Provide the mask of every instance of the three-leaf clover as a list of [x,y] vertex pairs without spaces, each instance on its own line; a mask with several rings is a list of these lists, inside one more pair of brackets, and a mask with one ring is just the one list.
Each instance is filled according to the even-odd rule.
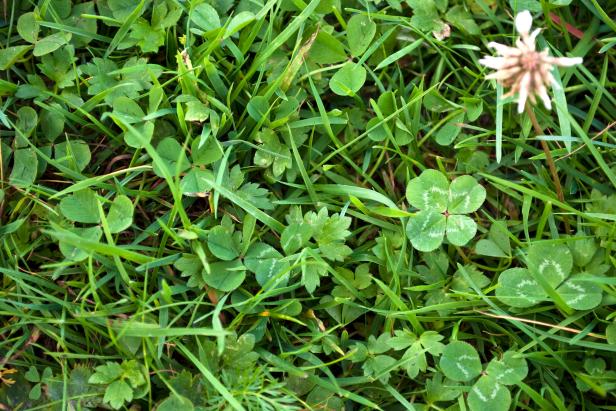
[[466,175],[461,176],[453,180],[450,184],[443,174],[435,170],[427,169],[419,176],[411,180],[407,186],[406,197],[410,204],[420,210],[415,216],[410,218],[407,227],[407,234],[414,248],[420,251],[427,252],[432,251],[439,247],[443,241],[445,234],[450,243],[457,246],[463,246],[474,237],[477,229],[476,222],[466,215],[475,211],[484,203],[486,191],[473,177]]
[[549,300],[548,291],[552,288],[571,309],[584,310],[592,309],[601,303],[602,297],[602,290],[596,283],[584,278],[584,273],[571,274],[573,267],[573,256],[567,245],[542,242],[536,242],[531,245],[528,252],[528,268],[512,268],[504,271],[500,274],[498,282],[499,286],[496,291],[497,298],[504,303],[512,307],[525,308],[533,306],[542,301]]

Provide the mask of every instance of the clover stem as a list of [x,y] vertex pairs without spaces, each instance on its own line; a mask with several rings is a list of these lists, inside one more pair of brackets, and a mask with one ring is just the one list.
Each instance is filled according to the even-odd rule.
[[[564,203],[564,196],[562,188],[556,167],[549,147],[545,140],[540,140],[541,145],[546,157],[546,161],[554,184],[559,201]],[[535,131],[536,135],[544,135],[544,131],[538,122],[531,105],[528,102],[525,107],[526,112],[528,115]],[[567,217],[563,215],[563,222],[567,233],[570,233],[570,225]]]

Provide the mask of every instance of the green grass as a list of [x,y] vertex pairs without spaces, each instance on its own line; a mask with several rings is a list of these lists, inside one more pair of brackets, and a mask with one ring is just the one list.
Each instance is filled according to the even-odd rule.
[[[0,410],[156,409],[164,410],[613,410],[616,402],[616,127],[616,34],[614,1],[394,0],[14,0],[0,4]],[[543,30],[537,43],[557,56],[583,56],[584,65],[559,69],[552,111],[534,107],[541,133],[535,131],[527,114],[517,115],[515,99],[499,99],[506,90],[483,78],[489,71],[479,64],[491,40],[510,45],[515,37],[512,15],[527,7]],[[562,188],[562,199],[551,175],[541,141],[547,142]]]

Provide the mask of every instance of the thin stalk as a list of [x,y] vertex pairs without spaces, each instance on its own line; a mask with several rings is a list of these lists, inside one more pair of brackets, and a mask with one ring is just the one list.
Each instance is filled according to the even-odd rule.
[[[549,146],[545,140],[540,140],[541,145],[546,157],[546,161],[554,184],[559,201],[563,203],[565,202],[564,195],[556,167]],[[527,103],[525,109],[530,119],[536,134],[541,135],[545,134],[542,128],[538,122],[531,105]],[[567,234],[570,233],[570,225],[567,217],[563,215],[563,221]]]

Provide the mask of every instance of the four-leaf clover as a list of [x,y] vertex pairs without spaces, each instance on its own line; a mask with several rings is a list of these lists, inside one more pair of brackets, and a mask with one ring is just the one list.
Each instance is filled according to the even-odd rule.
[[461,176],[453,180],[450,184],[443,174],[435,170],[428,169],[422,172],[421,175],[411,180],[407,186],[406,197],[410,204],[420,210],[410,218],[407,227],[407,234],[414,248],[423,252],[433,251],[440,246],[445,235],[450,243],[457,246],[463,246],[474,237],[477,229],[476,223],[469,217],[465,215],[476,211],[484,202],[486,195],[486,191],[473,177],[466,175]]

